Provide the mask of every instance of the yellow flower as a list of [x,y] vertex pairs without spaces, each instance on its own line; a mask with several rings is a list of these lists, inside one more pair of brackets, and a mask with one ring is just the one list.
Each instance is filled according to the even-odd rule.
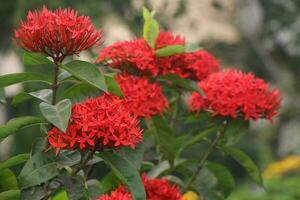
[[197,193],[196,193],[192,191],[188,191],[183,195],[183,199],[181,200],[200,200],[200,198]]
[[300,156],[291,155],[291,156],[286,157],[286,158],[279,161],[277,161],[268,165],[266,169],[264,170],[263,175],[264,178],[268,178],[279,177],[285,174],[286,173],[300,168]]

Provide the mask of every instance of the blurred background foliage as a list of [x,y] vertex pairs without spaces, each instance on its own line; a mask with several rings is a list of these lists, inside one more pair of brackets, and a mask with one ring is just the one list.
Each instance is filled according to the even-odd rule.
[[[0,6],[0,74],[10,73],[23,71],[25,66],[27,71],[36,71],[48,73],[51,69],[46,66],[42,68],[21,65],[22,52],[12,41],[13,30],[27,14],[28,10],[41,8],[44,3],[48,8],[69,7],[75,8],[80,14],[89,15],[97,27],[104,29],[105,33],[104,46],[117,41],[140,37],[142,32],[142,22],[141,10],[143,6],[156,10],[158,20],[163,28],[185,36],[188,41],[196,43],[215,54],[221,62],[223,67],[231,66],[255,73],[256,75],[265,79],[273,86],[279,87],[283,98],[282,108],[272,127],[267,121],[261,121],[251,124],[251,128],[244,136],[238,146],[249,154],[263,170],[271,163],[292,154],[300,156],[300,33],[300,0],[294,0],[158,0],[38,0],[12,0],[8,1],[2,0]],[[288,173],[279,177],[265,178],[265,189],[253,185],[244,179],[245,175],[235,164],[229,161],[225,161],[232,169],[239,180],[237,191],[231,195],[230,200],[293,200],[300,199],[300,175],[296,173],[299,166],[292,169],[292,175]],[[26,129],[26,133],[18,134],[7,139],[0,146],[0,160],[4,160],[10,156],[22,152],[29,152],[34,138],[38,137],[39,129]],[[0,105],[0,120],[3,124],[7,119],[25,114],[38,112],[36,105],[30,100],[18,107],[8,105]],[[12,96],[22,90],[22,86],[12,86],[5,91],[9,102]],[[79,58],[93,60],[99,48],[93,52],[83,53]],[[196,155],[201,149],[196,147],[192,149],[191,155]],[[33,90],[32,85],[26,83],[23,90]]]

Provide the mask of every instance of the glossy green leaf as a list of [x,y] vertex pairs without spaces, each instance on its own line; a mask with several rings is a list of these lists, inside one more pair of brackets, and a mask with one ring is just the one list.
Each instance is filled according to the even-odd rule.
[[15,200],[19,199],[20,195],[20,190],[10,190],[2,192],[0,194],[0,200]]
[[71,200],[89,200],[89,199],[85,186],[85,181],[83,177],[79,175],[75,175],[77,176],[64,176],[63,175],[62,180],[64,183],[64,187],[67,193],[68,199]]
[[113,94],[120,97],[123,97],[123,94],[119,86],[114,77],[114,76],[109,75],[105,75],[105,79],[107,87],[108,87],[108,91]]
[[0,191],[11,190],[13,190],[18,189],[18,185],[17,180],[15,175],[11,170],[7,168],[0,171]]
[[241,137],[248,129],[250,124],[249,120],[245,120],[241,118],[237,118],[239,119],[230,120],[228,123],[225,136],[227,146],[228,145],[232,145],[238,142]]
[[96,199],[102,195],[103,193],[103,188],[101,182],[95,179],[90,179],[86,182],[88,189],[88,193],[91,199]]
[[66,132],[66,131],[71,113],[71,102],[69,99],[65,99],[55,104],[57,105],[51,105],[43,102],[40,104],[40,108],[41,112],[45,118],[55,126],[59,128],[61,131]]
[[221,146],[222,151],[229,155],[230,156],[235,160],[247,171],[250,176],[257,184],[262,185],[263,183],[259,169],[257,167],[250,157],[244,153],[240,150],[232,147],[227,147],[223,146],[222,148]]
[[67,71],[71,74],[76,78],[97,88],[103,91],[107,91],[107,87],[105,81],[105,79],[103,75],[98,69],[96,66],[88,62],[76,60],[61,66],[63,69]]
[[81,159],[81,155],[79,151],[62,150],[57,156],[57,162],[62,165],[65,166],[72,166],[74,165],[79,164],[79,163]]
[[15,96],[12,101],[12,105],[16,106],[16,105],[32,98],[35,98],[42,101],[50,104],[52,100],[52,90],[50,89],[42,89],[37,91],[26,93],[27,92],[22,92]]
[[19,185],[21,189],[25,189],[45,182],[53,178],[58,175],[57,166],[54,155],[41,152],[39,152],[32,156],[30,160],[28,160],[28,161],[23,168],[18,177],[19,183]]
[[38,53],[29,52],[25,52],[23,55],[23,61],[24,65],[38,65],[53,64],[53,62],[48,59],[44,54]]
[[5,138],[14,133],[20,129],[33,125],[40,124],[44,122],[44,120],[38,117],[28,116],[23,116],[25,117],[20,117],[14,118],[10,120],[5,124],[0,126],[0,142],[4,140]]
[[232,175],[228,169],[222,165],[217,163],[210,162],[206,164],[206,167],[214,174],[217,179],[219,188],[220,188],[225,198],[228,197],[235,187],[235,181]]
[[4,87],[19,83],[30,82],[40,82],[45,83],[50,85],[52,84],[51,79],[49,76],[42,74],[26,72],[22,73],[18,73],[8,74],[0,76],[0,88],[4,88]]
[[78,102],[80,102],[86,99],[88,95],[89,96],[98,96],[100,95],[100,91],[94,87],[88,84],[84,83],[78,83],[80,84],[75,84],[71,87],[64,91],[64,92],[61,98],[64,99],[70,99],[73,103]]
[[143,29],[143,35],[144,39],[148,42],[151,47],[155,47],[156,38],[158,37],[159,31],[159,26],[156,20],[153,18],[154,12],[151,14],[148,9],[144,8],[143,9],[144,24]]
[[26,161],[30,158],[30,154],[21,154],[11,157],[8,159],[0,163],[0,171],[4,169],[12,167],[22,163]]
[[171,56],[177,54],[184,53],[185,51],[185,46],[183,45],[169,45],[171,46],[167,46],[156,50],[155,55],[158,57],[166,57]]
[[98,156],[103,159],[105,163],[109,166],[119,179],[127,186],[130,191],[132,195],[134,200],[146,200],[146,196],[143,185],[139,173],[133,165],[128,161],[119,155],[116,154],[111,152],[101,152]]
[[192,81],[182,78],[179,76],[175,74],[169,74],[158,77],[160,78],[160,79],[165,81],[170,82],[174,85],[187,90],[190,91],[194,91],[199,93],[203,96],[204,96],[204,92],[197,86],[197,84]]
[[[157,165],[153,167],[151,171],[148,172],[148,176],[153,177],[157,177],[161,176],[161,175],[169,170],[170,170],[171,166],[170,166],[169,162],[165,161],[162,161]],[[182,165],[187,165],[192,161],[185,159],[176,159],[174,162],[173,169]]]
[[0,103],[5,104],[6,102],[6,100],[4,88],[0,88]]

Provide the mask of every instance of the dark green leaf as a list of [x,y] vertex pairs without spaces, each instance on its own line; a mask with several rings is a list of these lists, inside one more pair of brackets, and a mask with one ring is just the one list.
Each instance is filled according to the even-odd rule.
[[1,170],[0,173],[0,191],[11,190],[13,190],[18,189],[18,185],[16,177],[13,172],[10,169],[6,168],[8,169]]
[[38,187],[33,187],[22,190],[20,196],[20,200],[42,200],[45,196],[46,198],[47,192],[43,186],[36,186]]
[[32,99],[32,96],[25,92],[21,92],[19,93],[15,96],[13,98],[11,103],[13,106],[17,106],[17,105],[26,101]]
[[87,96],[98,96],[100,95],[100,91],[94,87],[90,86],[89,84],[83,83],[78,83],[80,84],[75,84],[71,87],[64,91],[62,98],[63,99],[70,99],[73,103],[78,102],[85,100]]
[[239,141],[239,140],[244,133],[248,130],[250,122],[248,121],[250,120],[245,120],[241,118],[237,118],[239,119],[230,120],[228,123],[225,136],[226,140],[226,144],[228,145],[232,145]]
[[0,163],[0,171],[4,169],[12,167],[22,163],[28,160],[30,156],[30,154],[19,154],[19,155],[11,157],[5,161]]
[[167,46],[156,50],[155,55],[158,57],[166,57],[171,56],[177,54],[184,53],[185,51],[185,46],[183,45],[169,45],[171,46]]
[[19,185],[21,189],[25,189],[45,182],[53,178],[58,175],[57,166],[55,162],[55,158],[52,154],[48,154],[40,152],[34,155],[33,155],[31,159],[26,163],[19,176],[18,175]]
[[133,165],[125,159],[118,155],[111,152],[100,152],[102,153],[98,154],[100,158],[102,158],[105,162],[112,170],[123,183],[127,186],[130,191],[132,195],[134,200],[146,200],[146,196],[143,185],[139,173]]
[[39,65],[52,64],[52,60],[51,62],[44,54],[39,53],[25,52],[23,55],[23,61],[24,65]]
[[10,190],[0,193],[0,200],[16,200],[20,198],[20,190]]
[[108,91],[113,94],[120,97],[123,97],[123,94],[119,86],[114,77],[109,75],[105,75],[105,79],[107,87],[108,87]]
[[42,152],[48,149],[48,142],[47,137],[38,137],[34,142],[31,149],[31,155],[33,155],[39,152]]
[[58,158],[58,163],[64,166],[72,166],[79,163],[81,159],[81,155],[80,152],[76,151],[63,150],[59,153]]
[[50,89],[42,89],[37,91],[26,93],[27,92],[22,92],[15,96],[12,101],[12,103],[15,107],[18,104],[23,102],[32,98],[35,98],[47,103],[51,103],[52,97],[52,90]]
[[153,18],[154,13],[152,14],[145,8],[143,8],[144,25],[143,28],[143,35],[144,39],[148,42],[151,47],[155,47],[156,38],[158,37],[159,31],[159,26],[156,20],[154,19]]
[[98,180],[94,179],[91,179],[87,181],[88,192],[90,197],[90,198],[95,199],[97,199],[99,197],[103,194],[103,189],[102,185]]
[[219,188],[221,189],[225,198],[228,197],[235,187],[235,181],[232,175],[228,169],[222,165],[221,164],[209,162],[209,163],[206,164],[206,167],[214,174],[217,179]]
[[71,102],[69,99],[65,99],[55,104],[57,105],[51,105],[43,102],[40,104],[40,108],[41,112],[45,118],[55,126],[59,128],[61,131],[66,132],[66,131],[71,113]]
[[5,104],[6,102],[6,100],[4,88],[0,88],[0,103]]
[[68,197],[69,200],[89,200],[86,190],[85,185],[85,181],[83,177],[79,175],[75,175],[77,176],[63,176],[62,179],[64,183],[64,187],[67,193]]
[[190,81],[186,79],[182,78],[179,76],[175,74],[168,74],[159,77],[160,79],[165,81],[170,82],[176,86],[177,86],[181,88],[185,89],[189,91],[195,91],[199,93],[203,96],[204,96],[204,94],[202,90],[197,86],[197,84],[192,81]]
[[250,157],[241,151],[235,148],[229,147],[223,147],[225,146],[221,147],[222,151],[229,155],[230,156],[235,160],[247,171],[250,176],[257,184],[262,185],[263,183],[259,170],[255,164]]
[[89,84],[103,91],[107,91],[107,87],[105,83],[105,79],[103,75],[98,69],[96,66],[88,62],[82,61],[76,60],[78,61],[73,61],[64,65],[60,66],[64,69],[70,73],[76,78]]
[[39,124],[44,122],[41,118],[30,116],[23,116],[25,117],[20,117],[9,120],[6,124],[0,126],[0,142],[4,140],[5,138],[19,130],[19,129],[24,128],[28,126]]
[[[171,166],[170,166],[169,162],[165,161],[163,161],[158,164],[159,165],[154,166],[150,172],[148,172],[148,176],[153,177],[158,177],[167,171],[170,170]],[[183,165],[187,165],[192,161],[185,159],[176,159],[174,162],[173,169],[179,166]]]
[[33,73],[25,72],[27,73],[18,73],[8,74],[0,76],[0,88],[4,88],[4,87],[19,83],[30,82],[42,82],[51,85],[52,83],[50,78],[49,77],[49,76],[43,74]]
[[119,186],[121,181],[119,179],[113,171],[112,171],[108,173],[101,179],[102,188],[104,193],[108,192],[118,187]]

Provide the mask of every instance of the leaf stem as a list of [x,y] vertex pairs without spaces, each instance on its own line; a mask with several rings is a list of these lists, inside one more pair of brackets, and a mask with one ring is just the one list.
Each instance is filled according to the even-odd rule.
[[218,133],[216,137],[212,143],[210,145],[202,158],[199,162],[196,170],[192,175],[191,177],[186,184],[183,189],[183,193],[185,193],[191,186],[195,180],[197,176],[201,170],[204,166],[208,158],[215,148],[216,148],[219,141],[224,135],[226,131],[227,127],[227,121],[224,121],[224,127],[222,131]]
[[56,96],[58,84],[58,76],[59,68],[59,64],[58,62],[54,62],[54,73],[52,87],[52,105],[55,105],[56,103]]

